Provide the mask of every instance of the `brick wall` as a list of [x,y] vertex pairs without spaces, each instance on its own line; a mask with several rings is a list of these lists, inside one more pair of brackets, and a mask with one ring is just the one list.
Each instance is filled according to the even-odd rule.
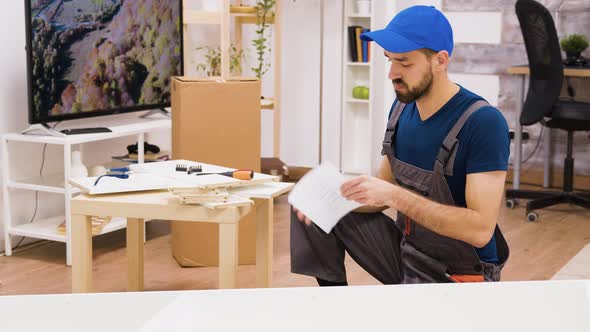
[[[442,11],[447,12],[499,12],[502,16],[501,24],[496,28],[501,29],[501,42],[496,44],[485,44],[457,42],[455,48],[450,69],[451,73],[463,73],[487,75],[498,75],[500,83],[498,102],[498,106],[502,109],[510,127],[515,128],[517,98],[516,93],[521,83],[519,76],[506,75],[506,69],[512,65],[519,64],[524,64],[528,62],[518,21],[515,12],[514,5],[516,1],[512,0],[442,0]],[[590,0],[543,0],[539,1],[548,8],[553,15],[560,38],[571,33],[583,33],[590,39]],[[576,174],[590,175],[590,140],[587,132],[575,133],[574,152]],[[553,164],[557,167],[562,167],[565,150],[566,135],[564,131],[553,129],[552,134]],[[576,100],[590,102],[590,79],[571,79],[571,83],[576,91]],[[531,139],[523,147],[523,157],[528,156],[534,149],[542,126],[537,124],[524,129],[531,134]],[[523,167],[528,168],[542,168],[543,144],[536,153]],[[590,59],[590,47],[582,54]],[[560,7],[559,15],[555,14]]]

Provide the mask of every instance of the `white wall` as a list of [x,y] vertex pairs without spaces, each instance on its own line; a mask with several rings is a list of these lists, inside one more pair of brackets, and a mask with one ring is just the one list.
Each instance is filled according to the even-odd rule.
[[341,79],[342,81],[342,54],[343,40],[341,36],[343,29],[343,1],[325,1],[324,15],[324,28],[323,51],[322,107],[321,111],[322,115],[320,162],[328,161],[334,165],[339,165],[340,161],[341,120],[342,98]]
[[498,100],[500,88],[500,81],[498,75],[467,74],[454,73],[450,73],[449,78],[454,82],[479,95],[488,101],[492,105],[498,105]]
[[[284,1],[283,28],[282,72],[281,147],[281,159],[289,165],[309,167],[313,167],[324,161],[328,161],[336,165],[340,165],[341,137],[344,133],[341,129],[342,93],[343,1],[324,0],[324,25],[322,79],[322,95],[320,100],[320,5],[320,0],[299,0],[297,1]],[[387,70],[383,63],[375,62],[375,75],[383,75],[383,86],[375,88],[384,92],[375,94],[381,97],[376,104],[383,128],[389,106],[393,100],[393,89],[387,77]],[[395,6],[393,1],[380,2],[376,4],[376,23],[384,26],[393,17]],[[383,134],[381,130],[377,129],[373,133],[381,139]],[[379,128],[377,116],[373,128]],[[319,128],[320,111],[322,120]]]
[[455,43],[471,43],[494,44],[499,44],[501,41],[502,12],[445,12],[445,15],[453,28],[454,39]]
[[[289,165],[314,167],[319,162],[319,96],[320,89],[319,82],[320,54],[319,50],[320,12],[320,0],[301,0],[297,1],[283,1],[282,35],[281,92],[281,135],[280,159]],[[339,34],[336,38],[341,38]]]

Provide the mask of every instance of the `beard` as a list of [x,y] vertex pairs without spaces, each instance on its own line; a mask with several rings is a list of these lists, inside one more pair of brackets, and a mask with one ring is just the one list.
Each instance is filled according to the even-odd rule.
[[433,77],[432,72],[428,71],[423,77],[417,86],[411,89],[408,86],[405,82],[399,79],[392,80],[392,83],[398,83],[403,85],[407,91],[406,92],[402,92],[398,90],[394,89],[398,100],[403,103],[407,104],[412,102],[418,99],[426,94],[430,91],[432,85]]

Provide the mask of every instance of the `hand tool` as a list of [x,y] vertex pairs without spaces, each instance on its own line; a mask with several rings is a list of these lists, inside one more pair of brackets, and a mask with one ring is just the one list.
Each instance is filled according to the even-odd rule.
[[250,180],[253,178],[254,172],[255,171],[251,170],[242,169],[240,170],[230,171],[226,172],[216,173],[196,173],[194,174],[198,176],[203,175],[210,175],[215,174],[222,175],[242,180]]

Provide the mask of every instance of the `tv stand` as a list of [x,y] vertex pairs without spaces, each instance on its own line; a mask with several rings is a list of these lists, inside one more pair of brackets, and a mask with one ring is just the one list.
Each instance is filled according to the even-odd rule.
[[163,115],[167,118],[170,118],[171,116],[171,112],[166,110],[165,108],[160,108],[158,109],[154,109],[150,110],[144,114],[143,114],[140,116],[139,117],[143,119],[146,119],[156,114]]
[[[138,163],[144,163],[144,149],[145,135],[158,131],[170,133],[171,119],[149,120],[139,121],[135,119],[127,123],[123,123],[108,125],[112,132],[98,133],[90,135],[64,135],[58,131],[54,131],[61,137],[45,135],[25,135],[21,133],[8,133],[0,136],[0,173],[2,177],[1,190],[3,204],[0,208],[4,232],[4,248],[6,256],[12,256],[12,236],[19,236],[56,241],[66,243],[66,265],[71,265],[72,254],[71,247],[71,218],[72,214],[70,206],[71,198],[81,192],[70,184],[68,180],[72,177],[72,150],[79,150],[83,161],[86,149],[79,145],[89,143],[100,142],[122,137],[134,137],[138,144]],[[14,166],[24,163],[30,163],[33,157],[22,153],[20,143],[50,144],[63,147],[63,171],[56,174],[33,174],[27,176]],[[17,205],[21,206],[25,204],[31,206],[30,202],[13,201],[13,189],[33,191],[63,195],[65,203],[62,207],[61,211],[57,210],[55,214],[46,217],[38,218],[31,223],[24,222],[22,213],[13,211]],[[104,234],[126,227],[126,219],[116,219],[107,224],[100,234]],[[57,233],[57,228],[64,220],[66,225],[66,234]],[[48,132],[48,128],[40,124],[33,128]]]
[[30,126],[26,129],[21,132],[21,134],[26,135],[39,135],[46,136],[63,137],[67,136],[65,134],[50,127],[48,124],[44,123],[39,123],[41,124],[34,124]]

